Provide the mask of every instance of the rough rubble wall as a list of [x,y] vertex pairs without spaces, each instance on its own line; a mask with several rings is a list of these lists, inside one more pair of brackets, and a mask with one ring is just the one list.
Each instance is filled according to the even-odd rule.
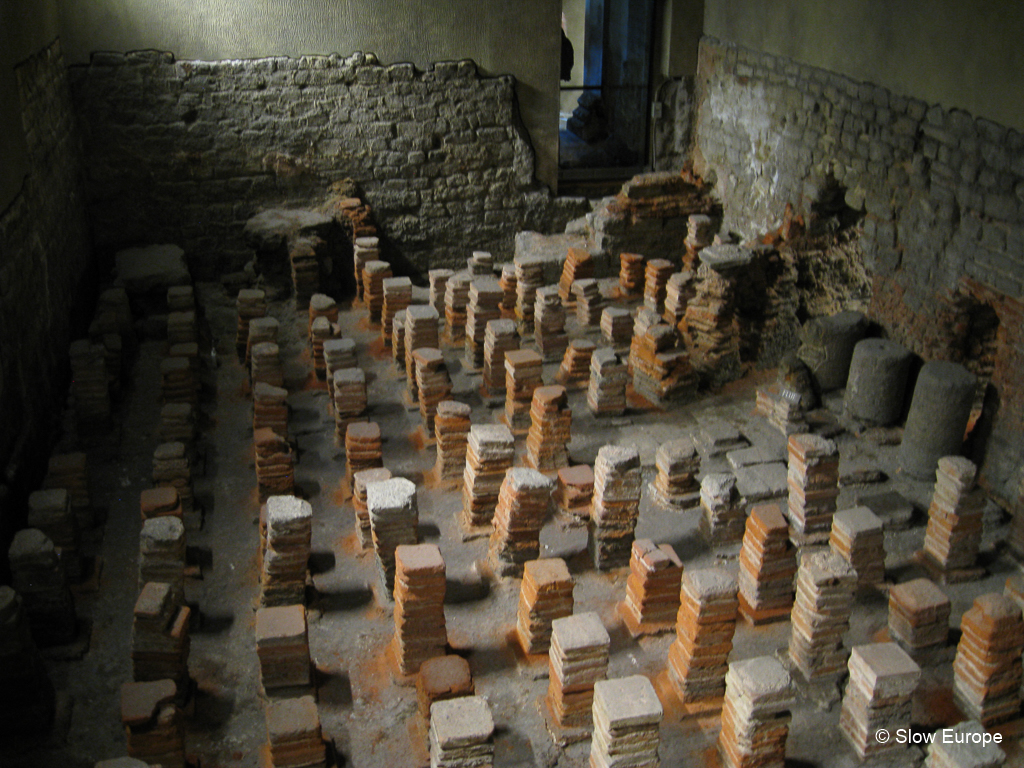
[[1024,461],[1024,393],[1010,363],[1024,356],[1019,310],[1024,293],[1024,135],[959,110],[949,110],[787,59],[704,38],[697,76],[697,111],[694,170],[713,182],[726,212],[723,228],[750,237],[779,227],[787,203],[806,216],[825,188],[837,184],[844,188],[847,206],[865,213],[859,246],[874,287],[870,312],[891,334],[926,359],[954,359],[967,345],[970,324],[934,322],[941,306],[961,306],[964,296],[991,305],[999,318],[1002,335],[991,381],[997,402],[984,469],[990,487],[1009,496],[1010,470]]
[[71,68],[75,102],[86,146],[89,201],[98,248],[108,251],[135,243],[176,242],[185,247],[194,275],[202,279],[240,268],[252,255],[241,240],[243,223],[261,208],[319,200],[330,182],[350,177],[359,184],[389,245],[419,268],[461,264],[474,248],[511,254],[514,233],[521,229],[559,229],[578,212],[578,206],[555,204],[534,182],[534,154],[518,121],[514,80],[510,77],[480,77],[472,61],[437,63],[422,73],[409,64],[379,65],[372,56],[319,56],[208,62],[175,60],[170,53],[142,52],[126,54],[95,54],[88,66]]
[[58,41],[16,67],[29,167],[22,190],[0,215],[0,425],[0,472],[19,445],[27,451],[45,450],[63,399],[62,389],[66,386],[67,353],[72,331],[83,317],[95,281],[85,219],[80,152],[67,76]]

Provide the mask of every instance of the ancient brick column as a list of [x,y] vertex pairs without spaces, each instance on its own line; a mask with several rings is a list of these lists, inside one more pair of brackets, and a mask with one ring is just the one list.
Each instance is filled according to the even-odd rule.
[[557,558],[546,558],[525,563],[517,611],[517,636],[520,646],[527,655],[547,653],[550,647],[553,620],[572,615],[574,603],[573,596],[574,581],[564,560]]
[[638,539],[633,542],[630,563],[630,574],[627,580],[626,595],[620,609],[625,624],[633,637],[669,631],[674,628],[680,603],[680,594],[683,566],[673,548],[667,544],[656,546],[650,539]]
[[609,657],[610,638],[596,613],[588,612],[554,620],[549,655],[549,685],[547,695],[547,705],[556,724],[562,727],[585,726],[591,721],[594,692],[594,684],[606,677]]
[[550,507],[554,481],[536,470],[516,467],[508,469],[500,489],[498,502],[493,520],[493,528],[489,544],[489,560],[495,572],[503,576],[520,576],[524,565],[527,561],[536,560],[540,551],[540,533]]
[[426,659],[445,655],[447,640],[444,610],[445,584],[445,563],[437,546],[433,544],[399,545],[395,550],[394,626],[395,630],[392,645],[392,653],[399,672],[404,675],[415,674]]

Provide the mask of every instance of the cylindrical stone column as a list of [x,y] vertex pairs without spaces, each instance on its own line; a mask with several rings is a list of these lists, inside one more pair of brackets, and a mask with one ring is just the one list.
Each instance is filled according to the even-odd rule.
[[862,340],[855,345],[846,386],[844,406],[847,413],[852,417],[871,424],[885,426],[897,421],[902,411],[908,374],[911,361],[911,353],[903,346],[890,340],[873,338]]
[[798,354],[811,371],[821,391],[826,392],[841,388],[846,382],[855,345],[864,337],[867,324],[863,314],[853,311],[844,311],[830,317],[819,317],[808,322],[800,331],[801,343]]
[[924,365],[918,377],[899,452],[899,466],[909,475],[918,479],[930,479],[935,472],[940,457],[960,454],[976,388],[976,377],[960,365],[944,361],[932,361]]

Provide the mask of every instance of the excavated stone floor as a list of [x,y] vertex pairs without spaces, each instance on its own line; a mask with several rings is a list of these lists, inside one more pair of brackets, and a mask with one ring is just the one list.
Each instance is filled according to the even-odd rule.
[[[428,766],[426,725],[416,711],[415,687],[395,675],[385,652],[393,632],[391,605],[378,598],[372,553],[361,551],[353,527],[354,514],[343,487],[344,456],[334,443],[325,385],[314,378],[306,337],[306,317],[291,300],[271,303],[271,313],[279,318],[291,410],[290,431],[297,447],[296,484],[315,512],[308,601],[311,655],[316,668],[320,716],[339,766]],[[193,567],[186,594],[200,616],[193,626],[190,668],[197,687],[187,737],[187,753],[205,768],[254,768],[266,738],[253,629],[257,590],[258,503],[252,449],[251,404],[246,372],[234,355],[235,302],[218,283],[196,286],[216,353],[205,359],[201,461],[195,483],[206,524],[188,540]],[[485,567],[487,539],[462,541],[458,519],[460,492],[439,490],[423,480],[435,453],[415,436],[421,417],[403,406],[403,383],[361,309],[341,312],[342,332],[358,341],[359,362],[369,375],[369,418],[382,425],[387,468],[417,483],[421,541],[438,543],[448,568],[446,616],[450,649],[469,660],[477,692],[488,700],[496,723],[495,766],[587,766],[589,740],[559,748],[546,729],[542,709],[547,683],[547,663],[526,663],[512,642],[520,580],[488,577]],[[135,600],[140,491],[148,487],[158,418],[160,341],[144,341],[119,411],[118,429],[88,439],[95,498],[106,511],[106,527],[89,544],[104,564],[97,591],[79,594],[78,609],[90,639],[89,651],[78,659],[51,659],[52,677],[62,693],[63,714],[50,743],[3,761],[12,768],[78,768],[125,753],[118,706],[119,686],[130,677],[131,608]],[[626,417],[597,420],[587,411],[584,391],[572,392],[572,460],[592,464],[600,446],[612,443],[639,447],[645,483],[637,535],[673,545],[687,568],[715,565],[736,571],[737,547],[712,551],[698,532],[698,511],[678,512],[657,505],[652,495],[655,450],[662,441],[699,433],[711,418],[728,422],[767,456],[783,455],[785,439],[753,412],[755,389],[775,374],[756,370],[742,380],[688,405],[659,410],[635,402]],[[612,637],[609,678],[641,673],[663,684],[671,635],[632,640],[617,613],[629,569],[595,573],[586,554],[586,532],[553,517],[542,531],[542,556],[564,556],[575,578],[575,612],[597,611]],[[842,455],[840,509],[867,494],[895,488],[916,505],[912,528],[886,534],[888,579],[897,582],[923,575],[910,559],[922,542],[930,485],[901,478],[895,468],[896,447],[842,433],[837,437]],[[788,765],[851,768],[861,763],[838,734],[839,705],[826,709],[803,696],[795,708],[787,746]],[[678,706],[666,699],[660,753],[663,766],[720,766],[716,748],[718,717],[684,718]],[[980,581],[948,586],[954,628],[977,594],[1001,590],[1016,565],[996,547],[1006,530],[995,508],[987,515],[984,554],[989,573]],[[914,700],[914,727],[922,733],[959,720],[950,692],[954,632],[947,662],[926,670]],[[788,621],[756,629],[739,622],[731,661],[767,654],[786,655],[790,627]],[[858,598],[847,639],[848,646],[884,639],[887,613],[884,593]],[[494,421],[502,408],[484,402],[478,393],[479,377],[461,370],[462,349],[446,349],[456,399],[472,404],[474,424]],[[888,767],[917,765],[923,752],[912,747],[883,761]],[[1010,764],[1020,764],[1019,721],[998,729],[1012,739]],[[731,469],[725,455],[704,459],[702,473]],[[545,382],[553,382],[558,363],[545,364]],[[873,474],[885,479],[867,485],[851,482]],[[833,394],[826,403],[836,413],[842,398]]]

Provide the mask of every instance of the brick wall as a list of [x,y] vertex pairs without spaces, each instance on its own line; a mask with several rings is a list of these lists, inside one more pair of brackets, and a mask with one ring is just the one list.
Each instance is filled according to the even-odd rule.
[[265,206],[307,204],[322,197],[329,183],[346,177],[355,180],[371,205],[385,241],[419,269],[463,263],[474,248],[511,255],[513,234],[522,228],[559,229],[581,210],[581,203],[556,203],[534,181],[534,155],[517,116],[515,85],[511,76],[481,77],[472,61],[437,63],[424,72],[407,63],[384,66],[361,54],[207,62],[177,61],[168,53],[142,52],[126,54],[94,54],[89,65],[72,68],[73,91],[86,146],[89,202],[98,247],[106,252],[133,243],[172,241],[182,244],[199,279],[239,268],[252,256],[240,238],[244,221]]
[[751,237],[779,227],[787,202],[806,216],[828,186],[843,188],[847,206],[863,213],[858,244],[873,285],[871,314],[895,337],[926,359],[963,359],[971,326],[961,321],[971,301],[989,306],[1000,320],[1000,341],[992,368],[987,446],[977,446],[990,488],[1008,497],[1013,475],[1024,459],[1024,394],[1013,371],[1024,355],[1018,312],[1024,295],[1024,135],[960,110],[949,110],[798,62],[704,38],[698,66],[694,161],[697,172],[712,180],[726,212],[723,228]]
[[[59,44],[55,42],[18,66],[16,71],[30,168],[20,193],[0,216],[0,426],[0,472],[8,463],[17,444],[24,446],[23,458],[45,456],[60,412],[67,383],[67,351],[72,334],[91,313],[95,280],[85,218],[80,153],[66,71]],[[0,477],[0,485],[13,479]]]

